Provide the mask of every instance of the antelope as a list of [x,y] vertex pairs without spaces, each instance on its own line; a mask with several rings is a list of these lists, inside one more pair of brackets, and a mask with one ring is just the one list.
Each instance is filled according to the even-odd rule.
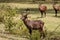
[[53,8],[55,12],[55,16],[57,17],[57,11],[59,11],[60,9],[60,5],[53,4]]
[[41,13],[41,17],[43,17],[43,12],[46,18],[46,14],[47,6],[46,6],[42,4],[39,6],[39,10]]
[[28,16],[27,18],[28,14],[26,13],[22,14],[22,17],[21,18],[23,22],[26,26],[29,31],[29,34],[32,35],[32,30],[39,30],[40,34],[41,34],[40,37],[44,38],[45,36],[44,29],[43,31],[44,23],[42,20],[28,20]]

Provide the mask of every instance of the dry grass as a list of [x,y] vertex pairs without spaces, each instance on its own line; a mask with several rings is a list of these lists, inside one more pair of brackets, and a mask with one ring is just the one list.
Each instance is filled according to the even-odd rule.
[[[2,4],[11,6],[13,8],[17,7],[18,8],[38,8],[39,6],[39,4],[27,4],[15,3],[0,3],[1,6]],[[43,4],[47,6],[47,9],[52,9],[52,7],[53,9],[52,4]],[[58,5],[59,5],[59,4],[58,3]]]

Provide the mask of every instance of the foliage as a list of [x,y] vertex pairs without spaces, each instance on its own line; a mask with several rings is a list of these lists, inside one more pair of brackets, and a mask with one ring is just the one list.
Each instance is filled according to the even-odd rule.
[[9,29],[7,30],[11,31],[11,27],[13,27],[14,23],[12,22],[13,18],[13,15],[14,17],[16,13],[16,9],[13,9],[9,6],[2,5],[0,8],[1,12],[0,13],[0,22],[3,22],[5,25],[7,29],[5,30]]
[[15,9],[11,9],[9,5],[6,10],[7,14],[5,14],[5,22],[4,22],[7,29],[8,27],[9,32],[13,30],[10,29],[14,26],[15,23],[12,22],[13,18],[14,15],[15,17],[16,11]]
[[[28,29],[25,26],[23,22],[20,18],[21,16],[20,14],[17,14],[18,12],[17,12],[17,8],[13,9],[10,6],[2,5],[2,6],[0,6],[0,22],[3,23],[5,25],[5,30],[8,31],[11,33],[15,34],[19,36],[20,35],[21,37],[27,37],[27,38],[31,38],[29,37]],[[59,40],[58,38],[60,38],[60,36],[58,36],[58,35],[60,35],[60,33],[57,33],[57,32],[50,32],[50,31],[54,31],[52,29],[54,29],[57,25],[60,24],[60,19],[58,17],[57,18],[52,16],[54,16],[54,14],[47,14],[48,17],[45,18],[36,18],[37,16],[38,15],[38,17],[41,15],[37,14],[37,12],[33,12],[36,13],[36,14],[34,14],[34,15],[33,14],[31,15],[33,17],[29,19],[35,20],[37,19],[37,20],[43,20],[45,22],[46,30],[48,30],[48,31],[45,31],[45,34],[46,34],[46,38],[45,38],[46,40],[53,40],[56,39]],[[31,37],[32,37],[32,40],[40,40],[40,36],[39,36],[40,35],[38,29],[37,31],[33,30],[32,35]],[[35,19],[33,19],[34,17]],[[51,19],[53,19],[51,20]],[[32,12],[31,13],[32,13]],[[33,15],[33,16],[32,15]],[[59,15],[60,16],[60,15]],[[53,23],[52,23],[53,22]],[[58,29],[59,30],[59,29]],[[56,36],[57,35],[57,36]]]

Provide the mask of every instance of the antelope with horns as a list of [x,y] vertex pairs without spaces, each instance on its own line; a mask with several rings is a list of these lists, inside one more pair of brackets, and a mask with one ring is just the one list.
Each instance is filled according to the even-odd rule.
[[32,35],[32,30],[39,30],[40,34],[41,34],[40,37],[44,38],[45,36],[44,29],[43,31],[44,23],[44,22],[40,20],[28,20],[27,17],[28,19],[27,15],[29,14],[25,13],[21,15],[23,16],[21,18],[23,22],[26,26],[29,31],[30,35]]

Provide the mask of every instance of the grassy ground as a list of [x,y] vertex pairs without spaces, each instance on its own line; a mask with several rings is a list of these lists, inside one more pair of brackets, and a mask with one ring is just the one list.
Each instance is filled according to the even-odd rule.
[[[51,40],[51,38],[54,38],[52,39],[53,40],[55,39],[55,36],[56,38],[60,38],[60,26],[56,29],[57,26],[60,25],[60,14],[58,13],[58,17],[54,17],[55,14],[54,13],[47,13],[47,16],[43,18],[40,18],[41,15],[40,15],[40,12],[33,12],[33,13],[31,12],[31,14],[28,15],[29,18],[28,18],[29,20],[41,20],[44,21],[45,24],[44,27],[47,27],[43,29],[46,29],[47,30],[47,35],[46,36],[47,37],[46,40],[48,40],[49,37],[49,40]],[[14,17],[14,20],[12,20],[13,22],[17,22],[16,26],[12,27],[14,33],[17,33],[19,37],[19,35],[21,35],[21,37],[27,36],[28,38],[30,38],[28,37],[29,33],[28,33],[28,29],[25,27],[25,25],[21,26],[22,24],[21,24],[21,20],[20,20],[21,14],[18,14]],[[39,34],[40,35],[38,31],[35,31],[35,29],[32,34],[32,40],[40,40]],[[21,29],[20,27],[22,27]],[[53,31],[55,31],[54,33]],[[21,25],[19,26],[19,25]],[[35,13],[35,14],[34,14]],[[0,27],[1,28],[1,27]],[[3,29],[2,29],[3,30]],[[55,30],[56,29],[56,30]],[[59,39],[58,40],[59,40]]]
[[[31,20],[40,20],[44,21],[45,25],[43,26],[47,28],[43,28],[47,30],[47,36],[46,34],[47,38],[46,40],[54,40],[55,36],[56,38],[56,39],[56,40],[60,40],[58,39],[57,38],[57,37],[59,38],[60,38],[60,37],[57,36],[59,35],[60,35],[60,20],[60,16],[59,12],[57,17],[56,18],[54,13],[47,13],[47,16],[43,18],[40,18],[40,13],[37,13],[33,14],[29,14],[28,16],[30,21]],[[39,40],[39,32],[37,31],[33,31],[32,35],[32,39],[34,40]],[[48,39],[49,37],[50,39]],[[53,39],[51,39],[52,37]],[[37,39],[36,38],[37,36]]]

